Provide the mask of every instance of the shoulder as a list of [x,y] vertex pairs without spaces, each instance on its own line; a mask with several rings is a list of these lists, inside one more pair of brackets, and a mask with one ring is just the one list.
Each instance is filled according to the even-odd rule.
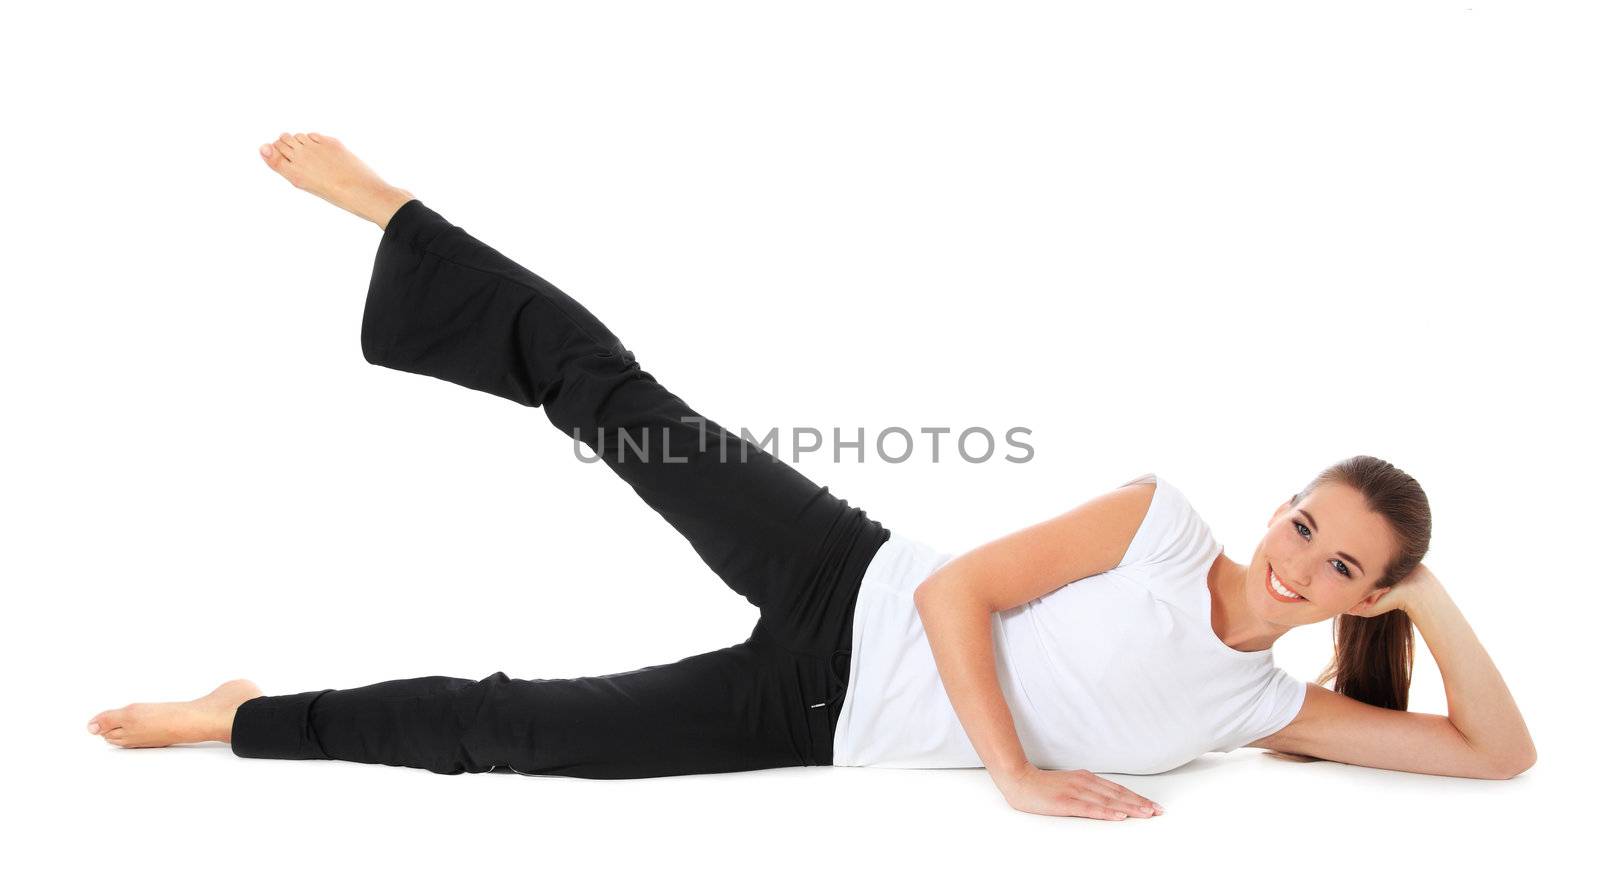
[[1147,504],[1145,515],[1120,565],[1127,566],[1158,563],[1178,559],[1186,560],[1205,555],[1213,551],[1214,541],[1210,528],[1179,486],[1152,471],[1125,483],[1119,489],[1141,493]]

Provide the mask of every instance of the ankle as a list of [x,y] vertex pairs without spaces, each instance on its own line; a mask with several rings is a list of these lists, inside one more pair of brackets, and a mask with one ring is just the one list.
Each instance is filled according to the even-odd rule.
[[375,202],[372,219],[381,229],[386,229],[394,214],[405,204],[415,198],[411,192],[400,188],[388,187]]
[[215,717],[211,729],[212,739],[226,743],[231,743],[233,726],[237,716],[238,709],[244,703],[253,698],[247,698],[224,708]]

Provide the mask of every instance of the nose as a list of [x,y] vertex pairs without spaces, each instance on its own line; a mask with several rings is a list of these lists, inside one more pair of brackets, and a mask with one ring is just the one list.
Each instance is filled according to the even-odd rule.
[[1300,560],[1292,560],[1279,564],[1274,564],[1274,571],[1283,583],[1292,589],[1297,589],[1311,582],[1309,564]]

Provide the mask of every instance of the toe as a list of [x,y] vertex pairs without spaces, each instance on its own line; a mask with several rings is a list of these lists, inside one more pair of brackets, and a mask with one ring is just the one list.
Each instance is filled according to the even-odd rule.
[[319,143],[324,143],[333,140],[331,137],[314,132],[310,132],[307,136],[312,142]]
[[289,154],[282,144],[277,142],[263,146],[261,152],[264,161],[275,171],[289,179],[293,164]]
[[281,150],[285,151],[285,154],[292,157],[294,149],[299,146],[299,142],[290,134],[286,132],[281,134],[276,143]]
[[109,710],[101,713],[92,718],[88,725],[89,733],[103,735],[112,730],[123,726],[125,719],[125,710]]
[[303,144],[310,143],[305,133],[297,133],[293,136],[298,143]]

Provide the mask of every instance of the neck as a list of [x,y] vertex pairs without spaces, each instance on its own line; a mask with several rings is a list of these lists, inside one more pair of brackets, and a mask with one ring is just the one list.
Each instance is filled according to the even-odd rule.
[[1248,569],[1219,554],[1208,573],[1208,587],[1212,596],[1212,627],[1218,638],[1226,645],[1235,650],[1244,652],[1259,651],[1270,648],[1278,638],[1292,628],[1279,626],[1255,617],[1246,599],[1250,585],[1246,584]]

